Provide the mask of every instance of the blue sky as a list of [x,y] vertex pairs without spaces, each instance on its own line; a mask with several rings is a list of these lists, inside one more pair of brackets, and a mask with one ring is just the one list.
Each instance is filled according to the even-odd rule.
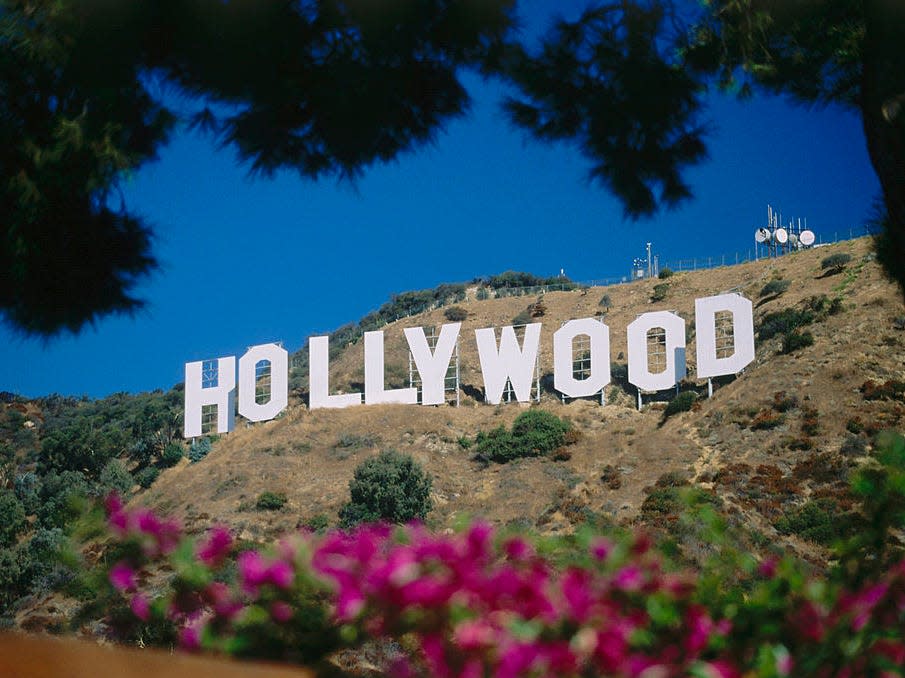
[[128,179],[123,186],[127,203],[154,225],[161,270],[137,288],[148,307],[134,317],[109,317],[75,337],[67,335],[48,341],[25,339],[0,326],[0,388],[33,397],[54,392],[99,397],[114,392],[167,388],[182,380],[184,362],[242,353],[250,345],[279,340],[292,352],[310,335],[325,333],[380,306],[391,294],[513,269],[553,276],[563,268],[572,279],[582,281],[623,276],[649,240],[662,260],[741,254],[753,249],[753,230],[765,222],[767,202],[781,209],[784,217],[807,217],[809,226],[824,240],[859,232],[879,189],[866,152],[859,118],[837,109],[812,110],[790,105],[777,98],[756,98],[743,103],[715,94],[706,115],[714,129],[709,139],[710,159],[686,174],[696,196],[678,209],[638,222],[624,221],[621,206],[605,189],[587,181],[588,164],[572,147],[534,143],[506,123],[500,111],[501,87],[470,76],[465,79],[475,101],[469,116],[451,123],[434,144],[367,171],[354,186],[329,180],[314,183],[287,172],[270,179],[249,177],[230,149],[218,151],[204,135],[180,133],[155,162]]

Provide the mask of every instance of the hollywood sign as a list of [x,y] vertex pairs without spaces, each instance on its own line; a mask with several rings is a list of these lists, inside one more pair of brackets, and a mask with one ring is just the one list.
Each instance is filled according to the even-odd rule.
[[[724,294],[695,300],[697,378],[737,374],[754,359],[753,303],[738,294]],[[670,389],[686,376],[685,355],[686,342],[685,321],[669,310],[643,313],[627,326],[628,381],[643,392]],[[553,335],[554,388],[568,398],[597,395],[611,381],[609,327],[594,317],[567,321]],[[418,388],[385,389],[384,331],[364,332],[364,392],[331,394],[329,386],[329,336],[316,336],[309,339],[309,408],[342,408],[364,404],[418,404]],[[539,349],[541,323],[526,324],[521,345],[512,326],[502,327],[499,343],[494,328],[475,329],[486,403],[500,404],[508,381],[517,401],[529,402]],[[275,419],[288,405],[289,353],[279,345],[270,343],[251,347],[238,361],[238,413],[252,422]],[[233,430],[237,384],[235,356],[216,358],[216,379],[203,379],[205,361],[190,362],[185,365],[185,437],[202,436],[202,408],[206,405],[217,405],[217,433]],[[445,401],[445,378],[458,340],[461,323],[444,324],[432,350],[422,327],[403,329],[406,340],[421,381],[421,405],[439,405]],[[661,328],[665,341],[666,367],[658,372],[651,371],[648,361],[648,331]],[[730,355],[717,357],[716,317],[718,313],[731,314],[733,345]],[[573,344],[580,335],[589,339],[590,373],[579,380],[573,373]],[[271,379],[270,397],[266,403],[256,402],[256,373],[261,362],[269,363]]]

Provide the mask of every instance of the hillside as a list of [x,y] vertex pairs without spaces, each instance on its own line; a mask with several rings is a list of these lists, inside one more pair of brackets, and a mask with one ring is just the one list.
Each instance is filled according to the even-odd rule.
[[[26,629],[65,625],[80,603],[50,592],[72,578],[47,557],[75,516],[72,498],[81,493],[101,495],[115,487],[131,496],[130,501],[179,517],[192,532],[224,522],[243,540],[259,543],[298,526],[335,526],[356,466],[381,450],[392,449],[414,456],[433,480],[429,525],[442,531],[480,515],[496,524],[567,535],[580,525],[643,525],[674,536],[692,561],[699,547],[680,526],[677,486],[694,483],[701,498],[745,530],[750,550],[791,550],[821,568],[831,540],[858,525],[848,487],[849,470],[870,451],[876,431],[900,426],[903,413],[905,314],[900,298],[875,261],[867,238],[773,259],[608,287],[579,288],[544,293],[540,355],[543,388],[541,405],[484,405],[474,329],[506,325],[538,301],[537,294],[518,296],[505,289],[499,299],[476,286],[452,287],[434,302],[446,304],[384,325],[387,386],[407,386],[409,360],[402,328],[440,326],[451,303],[467,312],[460,336],[461,406],[384,405],[309,411],[305,405],[307,378],[295,368],[289,408],[274,421],[253,425],[238,418],[235,432],[211,439],[211,452],[192,451],[193,462],[180,442],[182,391],[114,396],[98,401],[51,396],[30,402],[6,393],[0,401],[0,495],[7,520],[0,551],[0,616],[17,611],[14,624]],[[687,320],[689,376],[680,389],[700,394],[691,411],[664,418],[664,408],[672,393],[646,396],[643,411],[636,410],[636,391],[625,382],[626,326],[641,312],[672,309]],[[706,399],[706,383],[694,381],[694,299],[732,290],[755,302],[756,360],[735,379],[715,380],[713,399]],[[606,406],[594,400],[563,401],[551,390],[552,334],[564,321],[604,313],[610,329],[613,382],[607,389]],[[539,407],[569,421],[577,434],[561,454],[486,464],[475,459],[475,435],[512,423],[528,407]],[[359,333],[342,330],[331,349],[331,391],[361,390],[364,351]],[[781,333],[767,339],[761,336],[794,316],[814,342],[784,353]],[[285,493],[286,504],[277,510],[259,510],[256,500],[264,492]],[[852,256],[842,272],[829,273],[821,268],[822,259],[837,253]],[[651,302],[655,286],[667,284],[663,300]],[[760,295],[770,280],[779,293]]]
[[[867,451],[871,432],[900,423],[901,398],[866,400],[860,389],[867,380],[880,383],[905,377],[901,353],[903,311],[894,286],[885,280],[870,251],[870,240],[862,239],[769,260],[672,276],[664,301],[652,304],[650,297],[659,280],[544,294],[541,371],[552,372],[552,334],[565,320],[598,315],[603,294],[611,298],[606,320],[611,329],[613,372],[618,377],[626,349],[625,326],[640,312],[670,308],[692,322],[695,298],[735,289],[755,301],[755,329],[767,314],[786,309],[801,309],[825,294],[824,309],[808,328],[815,342],[788,355],[780,353],[780,337],[757,341],[757,359],[739,378],[716,389],[712,400],[701,399],[693,412],[673,416],[664,423],[661,402],[636,411],[634,390],[615,383],[608,388],[608,405],[584,399],[563,404],[554,393],[544,392],[540,406],[570,421],[582,433],[568,460],[526,459],[503,465],[480,465],[460,442],[513,420],[526,406],[513,403],[494,407],[478,403],[482,386],[473,329],[507,324],[537,298],[527,296],[477,300],[473,288],[459,305],[468,312],[460,337],[462,407],[373,406],[309,412],[298,400],[276,421],[244,426],[219,440],[207,457],[194,465],[184,459],[134,500],[181,516],[197,530],[219,520],[236,527],[246,538],[261,539],[301,524],[334,524],[355,466],[386,447],[411,454],[432,476],[435,508],[427,520],[436,527],[452,526],[465,515],[556,532],[569,531],[582,520],[635,521],[652,486],[666,474],[691,479],[721,496],[728,514],[740,515],[767,538],[776,539],[776,522],[792,515],[810,496],[829,498],[842,511],[848,504],[843,488],[850,462]],[[402,328],[443,324],[443,307],[385,325],[388,386],[403,386],[409,369]],[[344,347],[330,365],[333,391],[360,390],[363,379],[362,342]],[[266,491],[285,493],[289,501],[281,511],[255,511],[255,497]],[[829,276],[820,266],[821,259],[841,251],[853,255],[845,272]],[[777,297],[757,298],[764,284],[773,278],[789,281],[789,289]],[[657,511],[648,504],[644,517],[658,518]],[[693,350],[689,350],[689,375],[694,376]],[[837,297],[842,301],[829,314],[825,309]],[[806,553],[812,546],[792,539]],[[694,333],[689,322],[689,346]],[[702,387],[690,381],[684,388]]]

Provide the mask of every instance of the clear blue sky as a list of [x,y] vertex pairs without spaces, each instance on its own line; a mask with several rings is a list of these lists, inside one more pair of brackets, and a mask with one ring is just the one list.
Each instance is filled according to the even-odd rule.
[[354,187],[331,180],[313,183],[287,172],[270,179],[249,177],[230,149],[217,151],[209,138],[186,133],[177,136],[158,162],[143,169],[123,185],[128,205],[146,216],[156,231],[155,251],[163,267],[137,289],[148,308],[134,317],[109,317],[75,337],[68,334],[47,342],[22,338],[0,327],[0,388],[33,397],[54,392],[95,397],[169,387],[182,380],[184,362],[242,353],[250,345],[279,340],[292,352],[310,335],[325,333],[380,306],[394,293],[516,269],[543,275],[556,275],[561,268],[576,281],[623,276],[649,240],[662,261],[748,252],[753,246],[753,230],[765,222],[767,202],[782,209],[784,218],[803,216],[823,240],[859,232],[879,187],[867,157],[859,118],[836,109],[810,110],[759,97],[742,103],[717,95],[710,100],[710,159],[687,174],[696,196],[676,210],[637,222],[624,221],[621,206],[601,187],[587,182],[588,163],[570,146],[532,143],[502,119],[499,85],[466,78],[475,103],[469,116],[451,123],[435,144],[368,171]]

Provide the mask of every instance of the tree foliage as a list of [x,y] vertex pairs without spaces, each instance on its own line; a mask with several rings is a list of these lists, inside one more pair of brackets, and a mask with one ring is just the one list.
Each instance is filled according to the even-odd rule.
[[[744,97],[759,91],[806,103],[841,105],[861,114],[869,154],[883,191],[884,264],[904,284],[905,216],[905,3],[882,0],[713,0],[699,4],[654,0],[598,2],[573,21],[557,21],[536,49],[521,44],[513,30],[516,0],[408,0],[377,5],[367,0],[168,0],[160,2],[80,2],[76,0],[2,0],[0,7],[0,249],[0,313],[17,328],[39,335],[78,329],[105,313],[136,310],[135,283],[155,267],[149,226],[125,205],[116,188],[123,177],[156,157],[179,121],[206,129],[222,144],[231,145],[252,172],[298,171],[304,178],[350,177],[432,140],[445,123],[467,111],[469,96],[459,78],[464,68],[475,68],[514,86],[503,107],[512,122],[540,141],[575,145],[589,162],[591,177],[615,194],[630,217],[649,215],[691,196],[684,174],[706,156],[703,94],[712,87]],[[178,110],[162,92],[182,94]]]
[[341,524],[346,528],[362,522],[384,521],[392,523],[404,523],[416,519],[423,520],[432,507],[430,496],[432,482],[430,478],[411,456],[388,450],[365,461],[355,469],[354,476],[349,485],[351,499],[340,511]]
[[[149,227],[123,204],[116,187],[123,176],[153,159],[169,138],[177,119],[210,130],[222,143],[232,145],[253,171],[267,174],[286,167],[312,179],[327,175],[354,176],[376,161],[386,161],[432,139],[444,123],[466,111],[470,99],[458,76],[463,67],[488,68],[511,21],[512,0],[438,0],[377,5],[363,1],[324,0],[289,3],[276,0],[170,0],[163,2],[82,2],[78,0],[4,0],[0,6],[0,187],[0,268],[7,276],[0,290],[0,310],[12,324],[27,332],[48,335],[64,328],[75,331],[104,313],[135,310],[141,303],[132,293],[136,281],[155,268]],[[177,110],[160,94],[167,91],[185,94],[186,110]]]

